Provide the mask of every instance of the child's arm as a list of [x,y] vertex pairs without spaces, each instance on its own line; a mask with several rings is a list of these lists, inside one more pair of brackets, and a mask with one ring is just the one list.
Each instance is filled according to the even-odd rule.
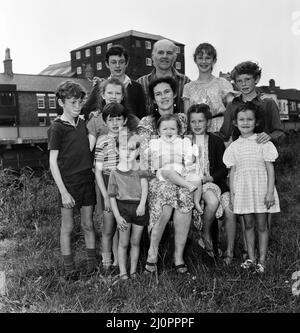
[[95,175],[97,183],[99,187],[101,193],[104,199],[105,209],[103,210],[107,211],[110,211],[111,208],[110,203],[109,197],[107,191],[104,181],[102,172],[103,168],[103,162],[96,161],[95,168]]
[[141,186],[142,190],[141,199],[136,212],[137,216],[141,216],[145,215],[145,208],[148,192],[148,182],[146,178],[141,178]]
[[233,211],[234,195],[235,197],[234,187],[233,185],[234,179],[236,168],[236,166],[235,165],[230,168],[229,181],[230,194],[231,208]]
[[90,149],[90,151],[93,151],[94,148],[96,143],[96,137],[93,135],[92,134],[88,134],[89,143]]
[[275,179],[275,175],[273,163],[265,161],[265,165],[267,170],[267,175],[268,179],[267,186],[267,192],[265,197],[264,202],[267,208],[268,209],[275,204],[274,191]]
[[116,200],[116,198],[114,197],[110,197],[110,202],[112,210],[113,213],[117,223],[118,227],[119,230],[122,231],[126,230],[128,228],[128,224],[126,220],[120,215]]
[[57,159],[59,152],[59,150],[50,150],[49,163],[51,172],[62,198],[62,203],[65,208],[73,208],[75,205],[75,201],[74,199],[67,190],[63,182],[59,168],[58,169]]

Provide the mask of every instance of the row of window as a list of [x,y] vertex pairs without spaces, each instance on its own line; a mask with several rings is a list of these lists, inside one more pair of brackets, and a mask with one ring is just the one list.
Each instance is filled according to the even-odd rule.
[[[36,94],[37,100],[37,108],[40,109],[45,109],[45,104],[46,94],[38,93]],[[48,98],[48,101],[49,109],[56,109],[56,99],[55,94],[49,94],[51,93],[47,94]]]
[[[149,41],[145,41],[145,49],[151,50],[152,48],[152,43]],[[91,49],[86,49],[84,52],[86,58],[90,57],[91,55]],[[101,54],[102,51],[101,46],[97,46],[96,49],[96,53],[97,55]],[[81,51],[77,51],[76,54],[76,58],[77,60],[81,59]],[[135,42],[135,46],[137,47],[141,47],[141,45],[142,45],[140,40],[136,40]],[[113,44],[114,43],[108,43],[107,46],[107,50],[111,48]],[[176,53],[180,53],[180,47],[178,46],[176,46]]]
[[[96,65],[97,71],[101,71],[103,67],[102,66],[102,62],[97,62]],[[146,66],[150,66],[151,68],[152,64],[152,59],[150,58],[146,58]],[[181,70],[182,69],[181,64],[181,62],[176,62],[175,64],[175,68],[178,70]],[[80,66],[78,66],[76,70],[77,74],[77,75],[81,75],[82,73],[82,67]]]
[[47,118],[49,117],[51,123],[56,119],[58,114],[56,113],[49,113],[49,115],[46,114],[48,113],[38,113],[39,126],[42,127],[47,126]]

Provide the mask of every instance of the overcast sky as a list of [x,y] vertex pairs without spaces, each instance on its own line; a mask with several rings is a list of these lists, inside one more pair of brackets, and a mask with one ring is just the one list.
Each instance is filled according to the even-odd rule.
[[[300,0],[294,0],[8,0],[0,0],[0,59],[4,59],[5,49],[10,47],[14,73],[37,74],[49,65],[60,62],[70,60],[70,51],[91,41],[117,34],[129,30],[135,30],[160,35],[185,44],[185,52],[186,74],[193,80],[197,78],[198,72],[193,60],[193,52],[199,43],[210,42],[217,48],[218,60],[213,72],[218,77],[219,71],[228,72],[239,62],[247,60],[257,61],[263,70],[260,84],[267,84],[272,77],[281,88],[300,88]],[[0,72],[4,72],[2,64]]]

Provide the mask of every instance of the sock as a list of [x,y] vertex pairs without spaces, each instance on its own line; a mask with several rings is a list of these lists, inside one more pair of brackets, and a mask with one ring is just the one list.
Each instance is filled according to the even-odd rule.
[[86,250],[87,258],[87,270],[88,272],[92,272],[95,269],[96,265],[96,249],[91,249],[87,248]]
[[66,274],[70,273],[75,270],[75,266],[74,262],[73,257],[72,255],[62,255],[64,266],[65,272]]
[[102,263],[105,269],[106,268],[107,268],[111,266],[112,262],[112,253],[110,252],[103,252],[102,255]]

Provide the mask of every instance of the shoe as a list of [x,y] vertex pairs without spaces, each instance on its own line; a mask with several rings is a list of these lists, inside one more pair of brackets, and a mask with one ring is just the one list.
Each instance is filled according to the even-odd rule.
[[240,266],[241,268],[246,269],[254,268],[255,266],[254,260],[253,262],[251,259],[246,259]]
[[213,258],[215,257],[214,252],[212,246],[204,237],[200,237],[200,239],[198,241],[198,245],[206,252],[209,257]]
[[128,280],[129,278],[126,272],[125,274],[123,274],[119,275],[119,280],[122,281]]
[[136,272],[132,273],[130,275],[131,280],[132,279],[136,279],[138,276]]
[[248,259],[249,259],[248,252],[245,250],[243,250],[242,253],[242,258],[244,261]]
[[[144,269],[144,273],[149,274],[153,274],[157,272],[157,263],[153,263],[148,262],[147,261]],[[147,266],[153,267],[154,269],[152,270],[147,268]]]
[[266,273],[265,272],[265,266],[263,264],[259,263],[255,266],[255,271],[260,274]]
[[226,254],[223,258],[223,261],[226,266],[228,266],[232,263],[233,257],[234,256],[230,256]]
[[183,264],[175,265],[174,266],[175,269],[178,274],[189,274],[188,268],[186,264],[184,262]]

